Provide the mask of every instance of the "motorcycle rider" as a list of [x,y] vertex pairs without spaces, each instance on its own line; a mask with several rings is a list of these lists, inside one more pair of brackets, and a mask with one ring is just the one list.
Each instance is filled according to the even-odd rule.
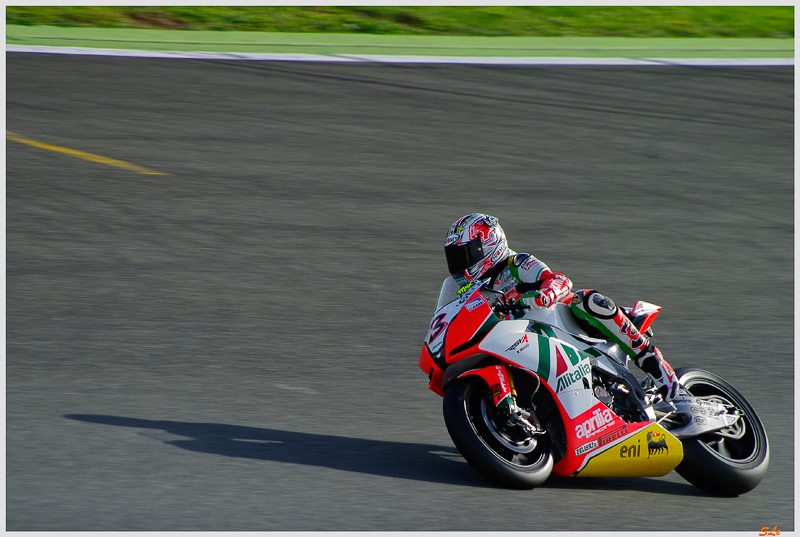
[[506,236],[496,217],[481,213],[474,213],[462,217],[451,226],[447,234],[444,249],[449,271],[460,288],[459,294],[464,293],[475,281],[490,279],[488,288],[502,293],[507,302],[520,302],[535,309],[550,308],[560,301],[568,300],[575,316],[586,321],[620,346],[633,360],[638,367],[652,378],[664,401],[672,401],[677,394],[679,384],[673,370],[663,357],[659,349],[650,342],[612,300],[594,290],[579,290],[568,299],[573,284],[565,275],[552,272],[546,264],[529,254],[515,252],[509,248]]

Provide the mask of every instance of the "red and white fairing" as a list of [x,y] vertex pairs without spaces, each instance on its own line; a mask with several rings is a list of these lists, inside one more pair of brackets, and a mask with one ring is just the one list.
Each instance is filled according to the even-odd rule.
[[[667,434],[678,447],[672,449],[680,454],[680,443],[661,427],[650,422],[627,423],[595,397],[592,388],[591,355],[586,352],[591,346],[570,334],[582,332],[565,304],[527,313],[521,320],[502,320],[494,313],[480,287],[457,296],[451,277],[443,285],[438,306],[425,339],[419,362],[420,368],[430,376],[430,389],[443,396],[441,383],[445,369],[451,364],[475,355],[494,356],[507,364],[537,374],[542,381],[541,389],[549,389],[558,407],[565,429],[567,453],[552,469],[559,475],[573,475],[584,470],[591,459],[649,427],[651,434]],[[496,405],[512,394],[507,380],[510,376],[506,367],[496,365],[466,372],[460,375],[479,374],[493,390]],[[621,471],[615,464],[605,462],[591,467],[591,475],[615,475]],[[634,475],[663,475],[675,467],[667,465],[658,466],[641,466]],[[645,303],[636,303],[635,313],[648,316],[648,326],[660,307]],[[681,460],[678,455],[675,465]]]

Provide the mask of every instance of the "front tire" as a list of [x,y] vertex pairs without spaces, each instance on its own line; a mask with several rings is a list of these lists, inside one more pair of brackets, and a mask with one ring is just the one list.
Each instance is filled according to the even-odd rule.
[[735,496],[750,491],[760,483],[769,465],[769,447],[766,433],[761,422],[753,409],[741,394],[721,377],[709,372],[693,368],[679,368],[675,370],[681,384],[691,395],[709,397],[716,401],[736,408],[742,415],[739,421],[725,430],[682,440],[684,458],[676,469],[677,473],[696,487],[712,493],[727,496]]
[[528,435],[520,426],[506,426],[504,418],[496,412],[489,388],[480,377],[468,376],[452,383],[446,388],[443,404],[444,419],[449,433],[456,447],[469,464],[486,478],[501,486],[520,489],[531,489],[544,483],[552,471],[553,463],[550,438],[547,434]]

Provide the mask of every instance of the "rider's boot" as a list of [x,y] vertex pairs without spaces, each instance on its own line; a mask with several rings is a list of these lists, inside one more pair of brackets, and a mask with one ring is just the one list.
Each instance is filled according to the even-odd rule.
[[672,368],[664,359],[659,349],[652,345],[631,321],[614,303],[611,299],[593,290],[581,290],[574,294],[571,306],[574,314],[597,328],[605,335],[617,343],[633,360],[636,365],[653,379],[658,391],[665,401],[671,401],[677,394],[679,384]]
[[653,380],[658,392],[664,401],[672,401],[677,395],[679,384],[673,369],[664,359],[659,349],[648,342],[647,348],[632,358],[634,362],[643,372],[648,374]]

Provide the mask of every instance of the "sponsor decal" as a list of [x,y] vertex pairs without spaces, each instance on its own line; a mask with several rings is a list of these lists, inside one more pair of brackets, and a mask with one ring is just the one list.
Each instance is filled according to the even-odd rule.
[[516,341],[516,342],[506,349],[507,352],[515,350],[519,346],[524,344],[524,346],[520,348],[517,352],[520,350],[529,346],[528,341],[528,335],[526,334],[521,338]]
[[[662,433],[647,431],[646,439],[648,458],[652,455],[658,455],[664,453],[669,454],[669,452],[666,440],[666,436]],[[619,458],[633,458],[642,456],[641,447],[641,438],[639,438],[635,444],[624,444],[619,447]]]
[[588,438],[596,435],[614,423],[614,417],[611,411],[607,408],[604,409],[596,408],[589,419],[575,426],[575,433],[577,438]]
[[498,377],[504,390],[507,390],[505,377],[503,373],[503,366],[495,366],[496,368]]
[[667,455],[670,454],[666,443],[666,438],[663,434],[659,433],[654,433],[648,430],[647,434],[648,454],[648,460],[652,454],[660,454],[665,451]]
[[474,282],[470,282],[465,285],[462,286],[457,292],[457,293],[460,297],[462,295],[472,288],[474,284]]
[[[564,345],[556,345],[556,355],[557,365],[556,370],[557,380],[556,391],[559,392],[567,388],[576,382],[582,379],[591,373],[591,368],[588,363],[578,364],[582,361],[587,359],[588,355],[577,350]],[[572,366],[578,366],[576,370],[569,371],[569,367],[561,352],[563,350]]]
[[495,383],[489,388],[491,389],[493,398],[496,399],[503,395],[505,393],[503,387],[501,383]]
[[523,264],[521,268],[525,271],[529,271],[530,270],[538,263],[539,263],[538,259],[537,259],[533,257],[529,257]]
[[[684,457],[681,442],[654,423],[642,429],[637,429],[637,424],[627,424],[629,434],[633,429],[633,434],[620,439],[616,443],[600,447],[583,458],[572,458],[574,468],[584,466],[578,475],[600,477],[622,476],[633,477],[663,476],[675,468]],[[625,422],[617,419],[614,425],[609,426],[602,434],[612,435],[611,429],[616,429]],[[575,443],[576,446],[588,442],[591,438]]]
[[581,353],[575,349],[565,345],[556,345],[555,350],[556,350],[557,368],[556,375],[559,376],[567,371],[568,367],[564,358],[561,353],[562,350],[569,360],[572,366],[577,366],[579,362],[588,358],[588,355]]
[[585,363],[580,365],[579,365],[577,369],[571,372],[568,372],[557,378],[557,384],[556,391],[559,392],[567,388],[591,373],[591,367]]
[[581,446],[575,450],[575,455],[578,456],[582,455],[598,447],[598,441],[591,441]]
[[568,371],[568,367],[561,353],[560,349],[558,345],[555,346],[556,356],[556,376],[558,377]]
[[[648,430],[646,435],[647,455],[647,459],[654,455],[659,455],[664,454],[669,455],[669,451],[665,434],[651,431]],[[618,452],[619,458],[637,458],[642,457],[642,447],[641,436],[635,443],[623,443],[620,447]]]
[[636,444],[625,444],[619,447],[619,458],[632,458],[641,456],[641,439],[639,439]]
[[480,306],[484,303],[484,301],[482,297],[479,296],[474,299],[466,303],[464,307],[470,312]]
[[701,425],[707,425],[707,420],[704,418],[699,416],[695,416],[694,420],[696,424]]
[[497,377],[499,382],[492,385],[491,388],[492,393],[495,404],[498,405],[504,399],[508,398],[511,393],[509,384],[504,374],[504,370],[502,366],[495,366]]
[[697,407],[692,406],[690,409],[692,413],[697,414],[703,415],[705,414],[705,410],[703,408]]
[[626,436],[628,431],[626,425],[622,425],[622,426],[615,429],[606,434],[601,436],[598,440],[600,446],[606,445],[610,443],[619,438]]
[[504,292],[506,300],[510,302],[515,302],[522,298],[522,295],[518,292],[513,287],[509,290]]

